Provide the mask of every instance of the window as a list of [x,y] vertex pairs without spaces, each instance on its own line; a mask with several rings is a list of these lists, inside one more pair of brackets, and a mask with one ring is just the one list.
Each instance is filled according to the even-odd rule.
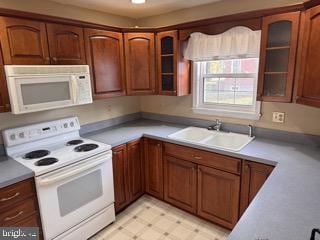
[[257,82],[257,77],[259,58],[243,58],[241,59],[236,59],[218,60],[198,62],[194,62],[194,93],[193,108],[194,112],[205,114],[210,114],[218,116],[224,116],[238,118],[259,119],[260,115],[260,102],[256,102]]

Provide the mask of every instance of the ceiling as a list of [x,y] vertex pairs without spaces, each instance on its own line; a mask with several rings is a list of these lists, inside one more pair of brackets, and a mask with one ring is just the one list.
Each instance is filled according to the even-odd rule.
[[200,5],[221,1],[222,0],[146,0],[146,4],[131,4],[131,0],[66,0],[52,0],[52,1],[64,4],[72,5],[95,10],[111,13],[118,15],[125,16],[133,18],[141,18],[156,15],[162,14],[170,12],[181,9],[188,8]]

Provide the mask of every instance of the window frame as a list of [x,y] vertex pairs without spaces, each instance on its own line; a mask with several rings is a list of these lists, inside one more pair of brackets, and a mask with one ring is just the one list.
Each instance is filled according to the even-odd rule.
[[[259,120],[261,116],[261,102],[257,100],[258,74],[258,73],[231,73],[226,74],[222,73],[216,74],[205,74],[205,66],[204,62],[193,62],[193,104],[192,109],[194,113],[225,117],[237,118],[244,119]],[[209,77],[219,77],[233,77],[237,76],[248,77],[254,77],[255,81],[253,101],[253,105],[226,104],[218,103],[204,103],[204,79]]]

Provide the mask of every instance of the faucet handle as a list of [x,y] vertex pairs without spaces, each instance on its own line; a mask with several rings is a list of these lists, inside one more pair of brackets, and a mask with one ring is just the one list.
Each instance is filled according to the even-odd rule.
[[250,123],[248,126],[249,130],[249,137],[254,137],[253,131],[253,127]]

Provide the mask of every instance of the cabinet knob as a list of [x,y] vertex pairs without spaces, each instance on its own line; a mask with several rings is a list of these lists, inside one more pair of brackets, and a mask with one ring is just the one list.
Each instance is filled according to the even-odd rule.
[[57,61],[57,58],[56,57],[52,57],[52,61],[55,62]]

